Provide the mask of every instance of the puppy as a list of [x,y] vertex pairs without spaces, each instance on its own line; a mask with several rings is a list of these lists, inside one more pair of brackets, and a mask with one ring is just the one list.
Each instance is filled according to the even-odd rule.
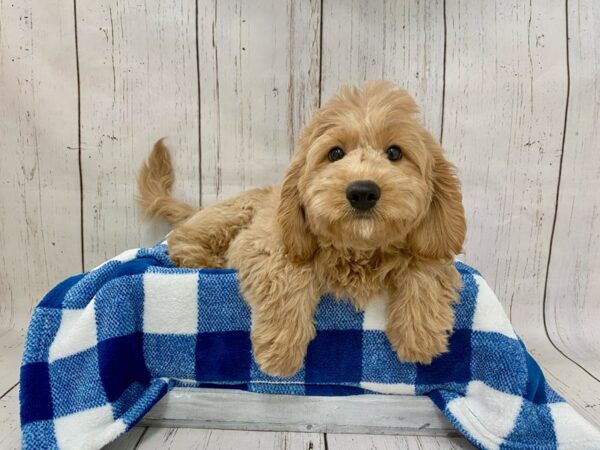
[[459,182],[453,165],[446,160],[439,145],[420,123],[416,104],[406,92],[384,82],[366,83],[363,88],[346,87],[319,109],[302,132],[294,157],[280,186],[251,190],[234,198],[199,211],[170,197],[173,173],[167,150],[159,140],[139,176],[139,201],[148,216],[164,216],[176,226],[168,238],[170,256],[177,265],[189,267],[235,268],[239,273],[241,290],[252,311],[252,341],[254,356],[264,373],[276,376],[290,376],[301,368],[309,342],[315,337],[314,315],[320,297],[328,292],[352,302],[359,311],[375,296],[387,296],[387,337],[401,360],[428,364],[435,356],[447,351],[448,337],[454,322],[453,306],[462,283],[452,260],[462,249],[466,227]]

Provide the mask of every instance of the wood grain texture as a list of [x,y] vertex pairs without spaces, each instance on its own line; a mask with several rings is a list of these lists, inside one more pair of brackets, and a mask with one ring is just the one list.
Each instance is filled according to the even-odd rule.
[[19,393],[18,386],[16,386],[5,395],[0,397],[0,448],[8,450],[16,450],[21,449],[21,434],[19,418]]
[[476,449],[467,441],[461,437],[437,437],[415,436],[387,436],[367,435],[345,434],[327,434],[326,438],[328,450],[349,450],[354,449],[359,450],[435,450]]
[[446,5],[447,40],[446,96],[443,145],[459,167],[469,228],[465,260],[483,273],[509,314],[517,332],[524,340],[530,352],[539,361],[551,384],[590,420],[600,423],[600,411],[587,407],[600,399],[600,384],[557,351],[551,344],[545,332],[543,312],[544,288],[559,171],[567,90],[566,55],[566,21],[564,3],[557,1],[524,3],[503,1],[490,8],[472,2],[448,1]]
[[166,428],[150,428],[144,435],[136,448],[140,450],[158,450],[167,448],[173,450],[181,450],[193,448],[209,450],[236,450],[240,449],[255,450],[325,450],[324,435],[312,433],[287,433],[227,430],[207,430],[183,428],[170,429]]
[[26,326],[33,307],[48,289],[69,274],[80,270],[79,190],[77,138],[77,99],[73,12],[71,3],[60,0],[27,0],[16,2],[0,2],[0,290],[0,330],[15,327],[21,329]]
[[202,203],[206,204],[229,197],[249,188],[274,184],[280,181],[289,162],[299,130],[318,105],[320,3],[316,0],[302,2],[270,0],[262,2],[260,7],[247,0],[224,2],[201,0],[198,7],[201,110],[202,186]]
[[443,1],[412,1],[358,0],[345,1],[323,0],[323,39],[321,84],[322,102],[333,94],[344,84],[361,84],[368,80],[388,80],[408,90],[421,107],[424,123],[436,137],[440,138],[444,75],[444,30]]
[[[545,307],[547,328],[554,342],[564,351],[600,380],[600,296],[600,202],[600,130],[598,126],[600,122],[600,49],[600,3],[592,1],[568,1],[570,91],[560,185]],[[600,410],[600,402],[595,402],[594,408]]]
[[109,444],[103,447],[103,450],[132,450],[136,448],[142,437],[147,431],[147,429],[143,427],[135,427]]
[[447,1],[447,42],[446,97],[443,145],[459,167],[468,222],[466,261],[481,270],[509,313],[516,304],[520,314],[512,314],[518,332],[528,331],[531,321],[542,324],[540,303],[542,298],[560,159],[565,102],[567,93],[564,3],[557,1],[528,3],[503,1],[492,8],[470,2]]
[[392,434],[397,433],[413,433],[427,435],[447,435],[455,430],[428,397],[367,395],[343,397],[313,397],[273,395],[262,395],[254,393],[223,390],[176,388],[158,403],[144,418],[141,423],[145,426],[233,429],[268,431],[283,431]]
[[128,248],[152,245],[169,230],[165,224],[141,221],[134,201],[136,175],[140,165],[149,152],[154,141],[168,135],[174,158],[177,178],[175,194],[197,204],[199,195],[198,104],[195,40],[195,3],[190,0],[179,0],[173,3],[155,2],[142,3],[126,1],[105,0],[97,2],[78,1],[78,30],[81,88],[81,121],[85,266],[90,268]]
[[25,330],[20,329],[8,329],[4,331],[0,331],[0,397],[15,386],[19,380],[20,363],[23,352],[23,347],[25,336]]

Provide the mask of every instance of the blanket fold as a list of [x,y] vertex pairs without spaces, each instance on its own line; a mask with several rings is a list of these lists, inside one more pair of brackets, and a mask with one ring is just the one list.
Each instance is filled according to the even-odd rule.
[[365,393],[428,395],[461,433],[478,447],[488,449],[600,449],[600,433],[548,386],[542,373],[514,331],[494,293],[477,271],[462,263],[455,263],[464,281],[460,302],[455,305],[456,320],[449,351],[428,365],[399,362],[385,336],[385,301],[373,300],[364,312],[356,312],[350,304],[325,295],[316,314],[317,337],[310,344],[303,368],[291,378],[269,377],[260,371],[252,356],[249,334],[251,313],[240,295],[236,271],[175,268],[170,259],[164,242],[152,248],[129,250],[92,271],[66,279],[47,294],[35,310],[30,325],[21,368],[21,419],[24,449],[55,448],[99,448],[134,426],[173,386],[224,387],[268,394],[313,395],[349,395]]

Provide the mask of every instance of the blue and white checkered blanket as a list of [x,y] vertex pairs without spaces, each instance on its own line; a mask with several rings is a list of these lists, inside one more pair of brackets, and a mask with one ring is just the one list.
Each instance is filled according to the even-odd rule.
[[464,280],[461,302],[456,305],[456,324],[450,340],[450,352],[435,359],[431,365],[403,363],[393,353],[384,334],[385,304],[374,299],[364,312],[356,312],[349,304],[324,296],[316,314],[317,336],[310,344],[304,366],[298,374],[288,379],[273,378],[261,373],[253,359],[249,334],[250,312],[240,295],[234,270],[196,270],[175,268],[169,259],[166,245],[128,251],[90,272],[67,279],[46,295],[33,314],[23,357],[21,373],[21,418],[24,448],[99,448],[131,428],[173,385],[231,387],[255,392],[302,395],[347,395],[365,393],[428,395],[456,428],[478,447],[492,449],[600,448],[600,433],[581,417],[548,386],[540,370],[514,332],[495,295],[478,272],[462,263],[455,263]]

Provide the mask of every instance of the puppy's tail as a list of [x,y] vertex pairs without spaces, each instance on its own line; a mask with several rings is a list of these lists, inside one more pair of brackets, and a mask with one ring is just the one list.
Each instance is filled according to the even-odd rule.
[[142,166],[137,179],[138,189],[137,201],[142,208],[144,216],[148,218],[162,217],[172,224],[175,225],[184,221],[193,215],[199,209],[173,198],[171,194],[174,178],[174,173],[169,152],[162,139],[155,143],[154,147],[147,160]]

